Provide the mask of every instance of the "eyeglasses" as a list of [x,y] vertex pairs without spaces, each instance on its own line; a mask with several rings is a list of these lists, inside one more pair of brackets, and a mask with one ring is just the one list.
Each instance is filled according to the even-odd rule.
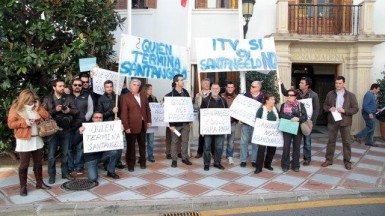
[[81,87],[83,85],[81,84],[73,84],[74,87]]
[[89,83],[89,81],[82,81],[83,85],[85,83]]

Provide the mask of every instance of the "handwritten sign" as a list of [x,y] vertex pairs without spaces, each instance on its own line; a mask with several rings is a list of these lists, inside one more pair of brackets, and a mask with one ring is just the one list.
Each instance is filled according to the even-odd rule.
[[161,79],[172,80],[175,74],[182,74],[185,79],[187,78],[187,48],[154,41],[148,39],[122,34],[120,50],[120,73],[129,76],[157,79]]
[[97,58],[95,57],[93,58],[85,58],[79,59],[79,62],[80,72],[84,72],[92,70],[96,65],[96,62]]
[[[118,81],[118,73],[113,71],[108,70],[99,68],[95,68],[94,71],[93,80],[92,78],[93,84],[92,82],[94,92],[101,95],[104,94],[104,82],[108,80],[111,80],[113,83],[114,87],[114,91],[120,95],[121,91],[122,90],[118,90],[120,91],[116,92],[116,89]],[[119,82],[119,89],[123,88],[122,87],[124,82],[125,77],[121,75]]]
[[237,39],[217,38],[196,38],[196,46],[198,69],[199,72],[218,72],[241,71],[256,71],[266,73],[272,70],[277,70],[277,60],[274,41],[274,38],[254,39],[247,39],[241,40]]
[[256,117],[257,110],[259,109],[262,104],[259,102],[253,99],[247,97],[243,95],[238,95],[234,100],[230,107],[230,116],[241,121],[242,122],[247,124],[251,126],[254,126]]
[[257,118],[255,122],[253,134],[252,139],[252,143],[267,146],[278,147],[282,147],[284,142],[283,139],[283,135],[281,131],[279,131],[279,121],[270,121]]
[[292,134],[297,135],[298,130],[299,126],[299,122],[295,122],[287,119],[281,118],[280,121],[279,126],[279,130],[284,132]]
[[311,119],[313,113],[313,109],[312,100],[311,98],[306,98],[308,99],[303,99],[297,100],[304,104],[305,108],[306,108],[306,112],[309,120],[310,119]]
[[83,137],[84,153],[99,152],[104,151],[115,150],[124,148],[123,139],[122,124],[120,120],[116,121],[97,122],[89,123],[83,123],[83,126],[85,129],[83,133]]
[[149,103],[149,104],[151,111],[152,126],[159,126],[168,127],[169,125],[169,123],[164,121],[164,108],[162,104],[158,103]]
[[192,101],[190,97],[165,97],[164,100],[164,121],[167,122],[193,122],[194,118],[194,115]]
[[200,134],[203,135],[214,135],[227,134],[231,134],[231,130],[230,115],[229,109],[223,108],[207,108],[205,109],[200,109]]

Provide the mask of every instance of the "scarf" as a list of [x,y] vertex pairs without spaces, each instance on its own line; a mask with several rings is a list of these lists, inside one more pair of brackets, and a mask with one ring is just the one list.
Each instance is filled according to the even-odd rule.
[[292,112],[292,108],[297,106],[299,105],[299,101],[298,100],[294,100],[296,101],[291,102],[287,100],[284,105],[284,113],[287,114],[291,114]]
[[[262,117],[261,119],[267,120],[267,116],[269,111],[267,109],[265,105],[264,104],[263,109]],[[279,121],[279,117],[277,109],[274,107],[273,106],[273,111],[276,117],[276,121]]]

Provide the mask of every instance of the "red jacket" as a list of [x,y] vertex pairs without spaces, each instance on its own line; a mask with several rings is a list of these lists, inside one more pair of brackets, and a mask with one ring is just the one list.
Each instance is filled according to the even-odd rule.
[[140,94],[140,99],[141,105],[140,107],[138,103],[133,94],[130,92],[121,97],[120,107],[119,112],[120,110],[120,117],[125,130],[130,129],[132,134],[137,134],[141,132],[142,126],[142,119],[145,124],[144,127],[145,132],[147,128],[147,123],[151,123],[151,113],[147,98],[143,95]]

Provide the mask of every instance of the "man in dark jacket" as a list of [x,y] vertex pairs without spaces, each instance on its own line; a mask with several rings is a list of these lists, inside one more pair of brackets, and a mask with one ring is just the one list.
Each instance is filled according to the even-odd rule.
[[[115,116],[119,117],[118,116],[119,109],[118,109],[120,101],[120,96],[116,97],[116,95],[113,90],[114,86],[112,80],[108,80],[104,82],[104,89],[105,93],[103,95],[99,97],[95,111],[103,113],[103,117],[104,121],[112,121],[116,119]],[[116,168],[120,169],[124,169],[125,167],[121,161],[122,150],[119,150],[119,152],[118,159],[116,164]],[[116,103],[116,99],[118,99],[118,102],[116,106]],[[106,163],[104,167],[106,168]]]
[[60,145],[61,153],[61,166],[62,178],[65,178],[69,180],[75,179],[70,175],[68,168],[68,152],[70,140],[70,135],[71,125],[74,118],[78,113],[78,109],[74,106],[74,99],[72,95],[65,95],[64,92],[65,84],[63,80],[57,79],[53,81],[53,94],[49,95],[44,98],[43,104],[45,109],[49,112],[52,117],[57,123],[61,130],[60,130],[48,138],[48,165],[49,183],[54,185],[56,178],[56,165],[55,154],[57,150],[58,145]]
[[[181,146],[182,162],[189,166],[193,164],[189,161],[188,148],[188,144],[191,122],[170,122],[171,138],[171,152],[172,162],[171,167],[177,167],[177,146],[179,141],[181,142]],[[175,83],[175,87],[173,89],[170,93],[166,94],[166,97],[190,97],[190,96],[186,89],[183,88],[184,84],[184,79],[182,74],[178,74],[174,76],[173,81]],[[175,134],[175,131],[178,131],[181,135],[179,136]]]
[[340,131],[342,140],[343,148],[343,159],[346,169],[349,170],[351,169],[351,161],[350,163],[351,155],[351,142],[350,133],[352,122],[352,116],[357,113],[359,109],[356,97],[354,94],[346,90],[344,86],[345,84],[345,78],[342,76],[338,76],[335,81],[335,90],[330,91],[327,95],[323,107],[324,111],[328,113],[328,135],[329,139],[327,145],[327,149],[325,157],[326,158],[325,162],[320,166],[325,167],[333,164],[334,155],[338,131]]
[[[309,117],[315,126],[316,122],[319,113],[320,107],[318,94],[311,89],[312,85],[312,80],[308,77],[302,77],[299,84],[299,88],[298,90],[299,94],[297,96],[297,100],[299,100],[311,98],[312,102],[312,115]],[[304,160],[303,165],[306,166],[310,165],[311,159],[311,135],[307,136],[303,135],[304,144],[303,149],[303,156]],[[288,96],[287,90],[285,88],[282,82],[281,84],[281,91],[284,96]]]
[[[215,167],[222,170],[225,168],[221,165],[221,160],[223,151],[224,139],[225,135],[223,134],[219,134],[215,135],[204,135],[204,170],[207,171],[209,170],[210,162],[211,157],[210,156],[212,143],[214,143],[215,147],[214,167]],[[228,108],[226,100],[219,95],[220,89],[220,88],[219,84],[215,83],[211,86],[211,95],[203,99],[201,105],[200,109],[217,108]]]

